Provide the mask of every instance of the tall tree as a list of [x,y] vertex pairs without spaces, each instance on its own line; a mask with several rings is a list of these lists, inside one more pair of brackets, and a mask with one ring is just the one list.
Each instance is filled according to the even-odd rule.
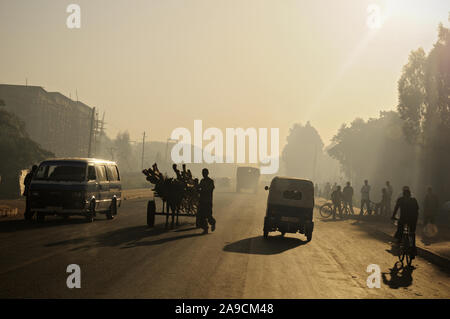
[[398,84],[399,98],[398,111],[405,122],[404,127],[406,137],[411,142],[421,146],[421,169],[423,173],[422,180],[437,187],[441,194],[450,193],[450,188],[444,181],[450,179],[450,30],[440,23],[437,41],[427,56],[423,49],[411,52],[408,63],[403,67],[403,72]]
[[117,162],[121,170],[126,171],[133,171],[133,158],[134,158],[130,141],[130,137],[128,131],[123,132],[119,132],[114,142],[114,146],[116,151],[117,157]]
[[41,148],[39,144],[30,139],[25,129],[25,124],[15,115],[0,108],[0,160],[0,174],[1,178],[0,189],[0,197],[17,197],[19,194],[19,175],[21,170],[29,168],[32,164],[36,164],[43,159],[54,156],[52,153]]
[[290,129],[287,139],[287,143],[282,152],[282,157],[287,175],[295,177],[300,177],[312,179],[316,178],[318,168],[317,165],[323,150],[324,145],[320,136],[315,128],[307,121],[306,125],[296,124]]

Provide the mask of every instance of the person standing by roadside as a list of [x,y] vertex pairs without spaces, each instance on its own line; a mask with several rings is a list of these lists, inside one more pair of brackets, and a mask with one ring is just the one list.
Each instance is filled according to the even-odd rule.
[[354,192],[353,188],[350,183],[351,182],[347,182],[347,183],[343,190],[343,199],[344,207],[348,207],[352,215],[354,215],[353,204],[353,196]]
[[387,214],[390,215],[392,211],[392,203],[393,189],[391,183],[390,185],[390,181],[386,181],[386,196],[387,194],[386,201],[386,206]]
[[389,197],[387,188],[382,188],[382,198],[380,204],[378,208],[379,210],[380,216],[388,216],[390,215],[389,206]]
[[368,185],[368,180],[366,180],[365,179],[364,184],[361,189],[361,201],[360,216],[364,215],[363,214],[363,210],[364,206],[366,206],[368,214],[371,215],[370,200],[370,190],[371,188],[369,184]]
[[24,215],[25,220],[31,220],[33,216],[33,214],[30,210],[30,193],[29,191],[31,182],[38,168],[38,166],[37,165],[33,165],[30,172],[25,176],[24,183],[24,191],[23,196],[25,196],[26,200],[26,206],[25,210]]
[[204,229],[203,234],[208,234],[208,222],[211,226],[211,231],[215,230],[216,221],[212,215],[213,195],[214,187],[215,189],[214,182],[209,176],[209,171],[205,167],[202,171],[203,179],[199,182],[198,188],[200,193],[199,206],[198,215],[199,213],[199,226]]
[[335,190],[333,191],[331,195],[331,199],[333,204],[333,220],[337,219],[336,218],[336,211],[338,208],[340,217],[342,218],[342,197],[341,186],[336,186]]
[[424,214],[423,221],[425,227],[429,223],[433,224],[439,207],[439,203],[437,195],[433,193],[432,187],[428,187],[426,195],[424,201]]
[[327,199],[331,198],[330,197],[331,190],[331,186],[329,182],[327,182],[324,188],[324,197]]

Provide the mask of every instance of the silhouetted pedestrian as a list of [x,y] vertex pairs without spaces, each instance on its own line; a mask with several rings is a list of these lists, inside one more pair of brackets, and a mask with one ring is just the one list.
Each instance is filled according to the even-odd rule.
[[333,219],[336,219],[336,210],[339,210],[339,214],[342,219],[342,197],[341,186],[336,186],[335,190],[332,192],[331,197],[333,205]]
[[32,219],[33,215],[33,213],[30,209],[31,203],[30,185],[33,178],[38,168],[38,166],[37,165],[33,165],[30,172],[27,174],[24,180],[24,190],[23,194],[26,198],[26,206],[24,214],[24,219],[28,220]]
[[203,234],[208,234],[208,222],[211,226],[211,231],[215,231],[216,220],[213,218],[212,213],[213,200],[214,182],[211,178],[208,177],[209,173],[208,169],[204,168],[202,172],[203,179],[201,180],[198,187],[200,194],[198,214],[199,216],[199,226],[204,229]]
[[426,197],[425,195],[424,204],[424,215],[423,219],[424,225],[425,226],[429,223],[435,224],[434,223],[435,217],[437,213],[439,207],[439,203],[437,195],[433,193],[432,188],[433,187],[428,187]]
[[386,181],[386,188],[387,192],[386,205],[387,214],[389,215],[392,211],[392,204],[393,188],[389,181]]
[[344,207],[348,207],[352,215],[353,213],[354,215],[353,204],[353,196],[354,192],[353,188],[350,183],[351,182],[347,182],[347,183],[343,190],[343,199]]
[[368,185],[368,180],[366,180],[365,179],[364,184],[361,189],[361,203],[360,216],[364,215],[363,214],[363,209],[365,205],[366,207],[369,215],[371,214],[370,199],[370,190],[371,188],[369,184]]
[[389,202],[390,200],[388,190],[387,188],[382,188],[382,197],[379,207],[380,205],[380,216],[388,216],[390,212],[389,211]]

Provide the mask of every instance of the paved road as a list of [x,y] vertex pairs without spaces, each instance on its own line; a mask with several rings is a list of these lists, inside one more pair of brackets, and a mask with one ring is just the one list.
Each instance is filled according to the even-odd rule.
[[[285,239],[274,233],[268,241],[262,239],[262,225],[265,208],[266,193],[255,194],[215,193],[215,215],[217,222],[216,232],[201,236],[201,230],[193,228],[192,219],[182,217],[181,224],[177,229],[165,231],[161,217],[157,216],[155,228],[147,228],[145,215],[146,199],[125,201],[117,219],[109,221],[102,216],[90,224],[77,217],[66,221],[51,217],[43,224],[30,225],[19,221],[0,221],[0,297],[51,298],[450,298],[450,274],[420,258],[414,261],[415,269],[411,276],[392,280],[389,272],[397,258],[390,253],[389,243],[365,226],[352,220],[336,221],[321,220],[315,211],[315,229],[312,242],[306,243],[302,234],[287,234]],[[366,287],[366,267],[370,264],[378,264],[387,276],[379,289]],[[81,289],[68,289],[66,267],[73,263],[81,266]]]

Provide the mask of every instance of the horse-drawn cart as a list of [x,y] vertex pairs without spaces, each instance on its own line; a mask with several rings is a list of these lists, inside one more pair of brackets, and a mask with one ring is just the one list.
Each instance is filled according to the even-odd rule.
[[190,170],[186,171],[184,165],[182,173],[177,169],[175,164],[173,168],[177,175],[177,178],[170,178],[166,175],[161,174],[155,163],[152,170],[151,168],[143,170],[144,175],[146,175],[146,179],[155,186],[153,190],[156,198],[160,198],[162,202],[162,207],[161,212],[156,212],[156,206],[155,199],[149,201],[147,205],[147,223],[149,227],[153,227],[155,222],[155,215],[166,216],[165,228],[168,228],[169,222],[169,217],[171,217],[171,228],[175,225],[179,225],[179,216],[192,217],[196,217],[196,226],[199,227],[197,216],[199,198],[198,185],[198,179],[193,179]]

